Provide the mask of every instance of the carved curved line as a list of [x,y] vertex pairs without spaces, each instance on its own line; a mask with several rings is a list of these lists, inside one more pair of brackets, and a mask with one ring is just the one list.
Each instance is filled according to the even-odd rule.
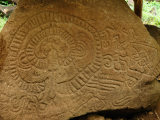
[[[95,60],[99,59],[98,60],[97,62],[100,62],[101,60],[101,47],[98,41],[99,41],[99,35],[95,29],[86,22],[85,22],[82,20],[76,17],[61,13],[56,13],[57,16],[58,15],[60,19],[54,19],[54,16],[53,19],[55,20],[49,20],[49,22],[53,21],[57,21],[58,22],[60,20],[61,22],[62,18],[61,17],[65,16],[66,18],[69,17],[71,23],[75,24],[75,25],[79,26],[84,29],[88,30],[88,32],[92,33],[94,35],[96,43],[96,54],[95,58],[96,56]],[[30,23],[32,24],[31,26],[27,26],[29,23],[32,17],[27,21],[25,21],[23,25],[20,26],[20,28],[23,28],[18,30],[15,33],[14,38],[15,38],[17,34],[20,30],[28,28],[28,30],[24,30],[26,31],[23,33],[28,33],[29,30],[34,28],[41,24],[42,23],[39,21],[37,21],[41,23],[39,23],[35,25],[33,24],[35,23]],[[96,65],[97,64],[92,64],[89,68],[92,73],[92,75],[90,77],[101,67]],[[14,49],[11,51],[12,55],[10,56],[18,56],[15,54],[17,54],[19,50],[18,49]],[[37,16],[40,16],[44,13],[40,14],[36,16],[33,17],[36,19],[37,19]],[[36,61],[31,60],[33,61],[32,64],[35,64]],[[15,41],[12,41],[11,45],[15,45],[12,43]],[[51,16],[56,15],[54,14],[50,14]],[[73,56],[70,58],[73,59]],[[35,44],[34,42],[31,44]],[[32,54],[33,53],[29,54],[32,55]],[[62,21],[65,22],[67,21]],[[46,22],[48,22],[47,20]]]

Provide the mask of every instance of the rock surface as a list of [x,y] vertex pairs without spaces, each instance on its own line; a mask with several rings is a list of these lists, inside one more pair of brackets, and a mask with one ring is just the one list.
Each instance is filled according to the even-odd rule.
[[3,41],[7,41],[5,45],[7,57],[2,64],[3,68],[0,75],[1,79],[0,84],[0,116],[5,120],[66,120],[92,112],[117,110],[126,109],[146,109],[156,103],[160,95],[160,85],[155,78],[160,74],[160,48],[157,43],[149,34],[139,18],[130,9],[124,0],[76,0],[45,0],[45,2],[41,0],[34,1],[32,0],[20,0],[17,7],[8,20],[2,31]]
[[152,37],[156,40],[159,45],[160,45],[160,28],[156,26],[152,25],[145,24],[145,26]]
[[[4,39],[3,41],[3,37],[0,33],[0,74],[1,72],[1,71],[3,68],[5,60],[7,55],[6,48],[6,43]],[[1,81],[1,76],[0,79]]]

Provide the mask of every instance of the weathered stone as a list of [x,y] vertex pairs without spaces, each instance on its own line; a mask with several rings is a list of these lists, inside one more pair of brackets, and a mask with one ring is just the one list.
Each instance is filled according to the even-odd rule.
[[6,53],[8,53],[1,72],[0,93],[0,116],[5,120],[65,120],[90,113],[102,111],[133,109],[147,108],[158,101],[160,94],[160,85],[157,80],[153,80],[160,74],[160,48],[157,43],[149,34],[139,18],[130,9],[124,0],[45,0],[44,2],[41,0],[20,0],[16,8],[11,15],[2,31],[3,41],[6,41]]
[[156,26],[152,25],[145,24],[145,26],[152,37],[156,40],[159,45],[160,45],[160,28]]
[[80,120],[104,120],[106,119],[102,116],[101,116],[94,114],[90,114],[88,115],[87,115],[79,119]]
[[1,117],[0,115],[0,120],[3,120]]
[[[6,59],[7,52],[6,51],[6,43],[4,39],[3,41],[3,37],[0,33],[0,74],[2,69],[3,69],[5,59]],[[0,78],[1,80],[1,76]]]

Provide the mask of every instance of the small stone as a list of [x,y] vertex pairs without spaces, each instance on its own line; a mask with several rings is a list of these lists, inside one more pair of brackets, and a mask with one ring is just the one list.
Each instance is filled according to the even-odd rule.
[[90,114],[88,115],[83,116],[78,120],[104,120],[106,119],[102,116],[94,114]]
[[91,114],[87,116],[87,120],[104,120],[106,119],[102,116],[100,116],[95,114]]
[[148,113],[151,115],[155,114],[151,111]]

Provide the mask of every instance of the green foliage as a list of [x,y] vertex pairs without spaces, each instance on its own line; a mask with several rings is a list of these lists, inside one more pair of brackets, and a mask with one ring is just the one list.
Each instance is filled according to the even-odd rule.
[[14,6],[14,2],[11,2],[10,0],[10,2],[6,0],[0,0],[0,5],[5,6]]
[[0,4],[3,5],[8,5],[9,1],[4,1],[0,0]]
[[[0,33],[7,20],[9,16],[4,16],[1,12],[0,15]],[[5,6],[14,6],[14,3],[10,2],[6,0],[0,0],[0,5]]]
[[142,20],[144,24],[148,24],[155,25],[159,27],[160,27],[160,2],[154,2],[156,1],[151,2],[147,2],[145,1],[143,5],[143,15]]
[[[144,0],[143,1],[143,7],[142,16],[142,20],[144,24],[149,24],[154,25],[160,27],[160,2],[156,2],[154,1],[148,2]],[[130,7],[133,11],[134,8],[134,5],[130,5]],[[128,4],[128,0],[124,0],[127,2]]]
[[128,4],[128,0],[124,0],[127,2]]
[[0,17],[0,33],[2,29],[6,22],[8,18],[6,17],[2,17],[4,18]]
[[3,5],[7,6],[9,2],[9,1],[4,0],[0,0],[0,5]]

